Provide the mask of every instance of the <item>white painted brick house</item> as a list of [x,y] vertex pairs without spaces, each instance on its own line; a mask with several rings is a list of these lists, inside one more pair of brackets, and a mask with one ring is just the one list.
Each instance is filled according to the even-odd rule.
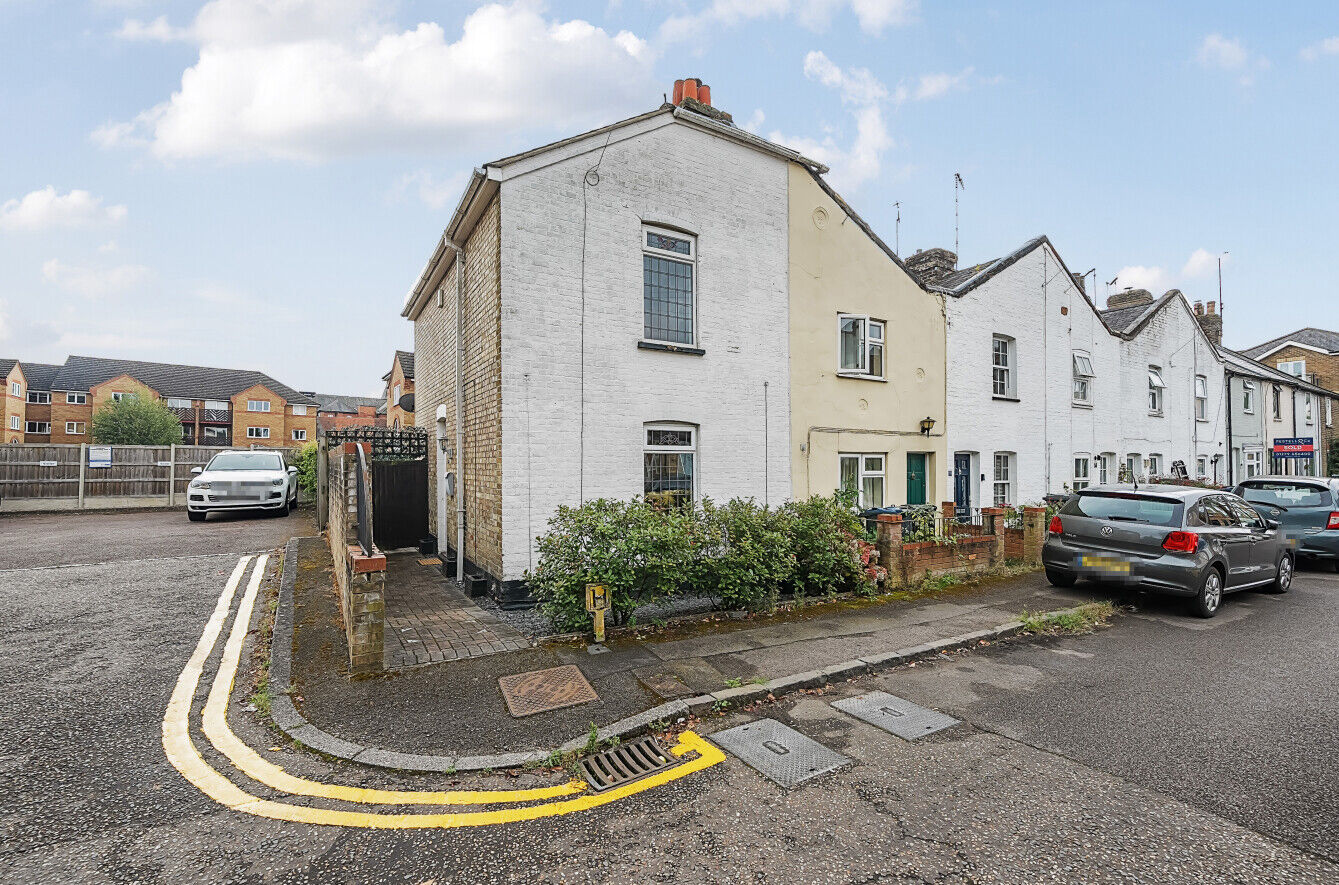
[[431,522],[444,548],[456,548],[458,499],[447,494],[447,474],[455,473],[455,345],[458,264],[452,243],[464,247],[465,283],[460,297],[463,338],[465,559],[500,584],[504,600],[535,562],[533,544],[558,506],[596,499],[688,493],[722,500],[741,495],[776,504],[790,495],[788,320],[788,176],[791,163],[822,173],[825,167],[725,123],[708,105],[686,101],[488,165],[476,172],[437,250],[405,303],[404,315],[415,322],[417,424],[437,433]]
[[1172,473],[1174,462],[1183,462],[1190,475],[1226,482],[1224,363],[1182,295],[1174,290],[1156,301],[1145,293],[1113,297],[1114,310],[1097,310],[1046,237],[1037,237],[1004,258],[953,271],[955,256],[944,250],[932,250],[910,257],[906,264],[934,289],[947,295],[949,473],[960,508],[1039,502],[1046,494],[1104,481],[1117,482],[1123,466],[1139,477]]

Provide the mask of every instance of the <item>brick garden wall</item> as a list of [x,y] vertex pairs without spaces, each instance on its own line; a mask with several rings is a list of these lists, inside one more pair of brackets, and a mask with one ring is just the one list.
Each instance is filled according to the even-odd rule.
[[[334,563],[334,573],[349,656],[349,668],[352,673],[376,672],[383,669],[384,639],[384,611],[386,563],[385,556],[375,549],[370,555],[363,553],[357,539],[357,480],[358,460],[353,446],[362,444],[370,455],[370,443],[346,443],[329,450],[327,462],[328,524],[326,535]],[[365,473],[366,493],[371,496],[371,470]]]
[[[1045,510],[1041,508],[1024,508],[1024,529],[1004,528],[1003,509],[985,508],[982,526],[943,522],[944,540],[922,541],[902,544],[903,517],[895,515],[880,516],[877,523],[877,543],[881,563],[888,571],[887,587],[912,586],[928,578],[949,574],[967,575],[985,573],[1003,566],[1007,559],[1022,559],[1038,565],[1045,536]],[[945,504],[945,513],[951,512],[952,504]]]

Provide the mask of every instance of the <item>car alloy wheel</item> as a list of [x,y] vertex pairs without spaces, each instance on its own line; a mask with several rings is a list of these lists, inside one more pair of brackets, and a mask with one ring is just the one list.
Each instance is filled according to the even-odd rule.
[[1293,573],[1293,566],[1291,556],[1284,556],[1279,565],[1275,588],[1277,592],[1285,592],[1289,589]]
[[1206,616],[1212,616],[1218,609],[1222,600],[1222,579],[1217,569],[1211,569],[1205,580],[1203,588],[1201,592],[1200,605],[1201,612]]

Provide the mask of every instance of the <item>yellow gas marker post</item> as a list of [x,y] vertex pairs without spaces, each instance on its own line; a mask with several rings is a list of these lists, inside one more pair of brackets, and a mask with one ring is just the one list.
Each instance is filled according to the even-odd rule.
[[[250,557],[243,557],[231,576],[193,654],[177,681],[163,723],[163,741],[166,755],[179,772],[204,793],[229,808],[265,818],[316,824],[386,829],[441,828],[487,825],[543,818],[598,807],[711,767],[724,760],[724,753],[692,732],[684,732],[671,753],[680,757],[696,752],[697,757],[646,779],[599,794],[586,794],[570,800],[480,812],[392,814],[314,808],[259,798],[246,793],[203,761],[189,734],[190,707],[206,662],[214,647]],[[297,785],[308,791],[295,793],[369,804],[482,804],[501,801],[526,801],[516,795],[537,791],[464,791],[444,793],[366,790],[297,779],[256,755],[226,727],[226,707],[258,587],[268,556],[259,558],[230,636],[206,706],[206,734],[213,743],[217,738],[246,764],[237,766],[254,779],[280,791],[295,794],[284,786]],[[370,793],[374,798],[349,799]],[[574,786],[570,784],[548,790],[560,790]]]

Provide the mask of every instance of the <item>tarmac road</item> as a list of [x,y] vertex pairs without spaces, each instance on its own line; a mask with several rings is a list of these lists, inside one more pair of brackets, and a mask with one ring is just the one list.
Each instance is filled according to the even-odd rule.
[[[70,514],[52,522],[0,520],[0,538],[26,554],[0,564],[0,817],[0,880],[8,882],[928,882],[1339,882],[1332,828],[1335,800],[1334,626],[1339,615],[1339,578],[1303,572],[1289,597],[1234,596],[1214,622],[1190,621],[1166,604],[1152,603],[1096,636],[1004,645],[786,700],[757,714],[777,717],[855,760],[852,766],[787,794],[735,759],[602,808],[549,819],[466,830],[370,831],[271,821],[224,809],[191,786],[165,759],[161,742],[163,709],[239,552],[277,547],[291,531],[312,531],[304,516],[190,525],[181,514],[119,514],[119,534],[104,531],[105,514]],[[905,742],[832,709],[830,699],[879,687],[961,716],[965,724],[914,744]],[[286,749],[273,755],[288,771],[333,782],[409,788],[513,786],[507,778],[432,778],[373,773]],[[261,724],[235,708],[231,721],[242,739],[263,752],[276,738]],[[28,535],[30,526],[62,538],[62,550]],[[703,732],[750,718],[740,713],[703,725]],[[85,554],[58,568],[70,543]]]

